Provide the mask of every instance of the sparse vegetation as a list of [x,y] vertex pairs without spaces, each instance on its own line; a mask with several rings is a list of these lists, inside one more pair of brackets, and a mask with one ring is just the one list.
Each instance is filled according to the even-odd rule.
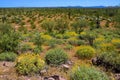
[[[23,76],[30,77],[27,75],[34,75],[36,78],[41,77],[51,76],[57,74],[66,78],[66,80],[103,80],[110,80],[116,73],[120,73],[120,61],[119,57],[120,49],[120,8],[118,7],[114,8],[108,7],[110,8],[0,8],[0,80],[1,80],[1,76],[5,76],[4,80],[7,80],[6,75],[12,77],[17,76],[15,80],[19,80]],[[75,63],[82,65],[82,63],[88,64],[91,66],[82,66],[74,67]],[[91,63],[96,62],[96,66]],[[69,71],[73,71],[71,72],[69,77],[69,75]],[[10,66],[9,63],[13,63]],[[9,77],[8,80],[12,80]],[[36,80],[35,78],[30,80]],[[16,73],[19,74],[21,75],[16,75]],[[17,65],[12,65],[15,63]],[[98,66],[98,64],[101,65],[102,66]],[[108,76],[105,74],[107,72]],[[22,80],[27,80],[26,78]],[[44,74],[41,72],[45,72]],[[115,80],[114,78],[111,80]]]

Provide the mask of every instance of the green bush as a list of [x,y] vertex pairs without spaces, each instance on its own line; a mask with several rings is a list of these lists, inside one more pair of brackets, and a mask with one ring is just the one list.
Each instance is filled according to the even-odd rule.
[[[57,33],[61,33],[62,34],[69,28],[68,25],[68,21],[67,21],[63,19],[56,19],[55,22],[55,31],[56,29]],[[52,25],[52,27],[53,27],[53,26]]]
[[101,44],[105,43],[105,40],[103,36],[101,37],[99,37],[94,40],[93,45],[95,48],[99,49]]
[[22,54],[16,59],[16,63],[15,67],[17,72],[18,72],[18,74],[24,75],[28,75],[32,74],[39,73],[40,70],[42,70],[45,64],[43,60],[41,60],[40,56],[35,54],[30,53],[32,54],[28,53],[25,53],[27,54]]
[[77,66],[73,68],[71,73],[70,74],[70,80],[110,80],[108,76],[103,72],[99,70],[94,67],[92,67],[83,65],[81,66],[77,67],[79,66]]
[[10,26],[12,25],[6,24],[0,24],[0,33],[4,34],[12,32],[10,31],[14,29]]
[[57,48],[55,49],[49,50],[46,55],[45,58],[47,64],[51,64],[58,65],[62,64],[66,62],[68,58],[67,54],[64,52],[65,51],[59,48]]
[[85,40],[88,41],[89,45],[93,46],[93,43],[96,37],[97,37],[97,33],[95,31],[91,30],[91,31],[82,32],[80,33],[80,37]]
[[83,59],[87,58],[88,59],[93,58],[91,57],[95,56],[95,52],[94,48],[93,48],[90,46],[80,46],[76,53],[77,57]]
[[40,47],[41,47],[44,42],[42,38],[40,33],[38,32],[37,32],[34,37],[34,41],[33,39],[34,44]]
[[106,67],[107,68],[109,68],[116,71],[116,72],[120,72],[120,53],[113,51],[109,52],[104,52],[100,54],[97,58],[100,63],[98,64],[101,65],[102,65]]
[[65,32],[63,35],[64,39],[67,39],[73,37],[77,37],[79,35],[75,32]]
[[76,20],[78,21],[74,21],[71,25],[73,29],[74,29],[76,33],[79,33],[84,30],[85,26],[86,28],[88,24],[86,20]]
[[102,52],[111,51],[115,51],[115,46],[113,44],[109,43],[104,43],[100,45],[100,49]]
[[0,61],[14,61],[16,58],[17,56],[18,55],[12,52],[2,52],[4,53],[0,53]]
[[42,53],[42,48],[40,46],[40,49],[37,45],[33,50],[34,53],[39,54],[41,51]]
[[67,50],[69,50],[73,49],[73,46],[68,44],[68,45],[65,46],[66,51]]
[[83,40],[78,40],[77,38],[73,37],[68,39],[68,43],[71,45],[78,46],[86,44],[85,43],[85,41]]
[[18,47],[20,37],[19,33],[14,31],[14,29],[10,26],[6,25],[2,25],[2,27],[0,24],[0,48],[3,52],[8,51],[12,52],[10,51],[14,52],[13,51],[15,52],[17,47]]
[[54,36],[58,39],[62,39],[63,37],[63,35],[61,34],[57,34]]
[[120,39],[114,39],[111,41],[114,46],[119,49],[120,49]]
[[49,33],[53,32],[55,26],[55,22],[54,21],[44,20],[41,25],[41,27]]
[[21,43],[18,50],[22,52],[22,53],[26,52],[31,51],[34,49],[34,45],[32,43],[28,42],[24,43]]

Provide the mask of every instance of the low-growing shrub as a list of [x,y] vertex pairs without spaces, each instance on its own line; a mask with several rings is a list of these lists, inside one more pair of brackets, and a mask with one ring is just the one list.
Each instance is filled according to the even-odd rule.
[[120,53],[113,51],[109,52],[104,52],[99,55],[98,54],[97,60],[97,64],[105,66],[107,69],[111,69],[115,71],[116,72],[120,72]]
[[76,54],[77,57],[83,59],[87,58],[88,59],[93,58],[91,57],[95,56],[95,49],[90,46],[80,46],[77,51]]
[[53,38],[49,35],[42,34],[41,37],[43,40],[47,41],[52,39]]
[[65,51],[59,48],[57,48],[55,49],[49,50],[46,55],[45,58],[47,64],[51,64],[58,65],[62,64],[66,62],[68,58],[67,54],[64,52]]
[[36,46],[33,50],[34,53],[39,54],[41,51],[42,53],[42,47]]
[[25,53],[27,54],[22,54],[16,59],[16,63],[15,67],[17,72],[19,73],[17,74],[26,75],[32,74],[39,73],[40,70],[42,70],[45,64],[45,62],[41,59],[39,55],[34,54],[30,53]]
[[115,47],[119,49],[120,47],[120,39],[114,39],[113,38],[112,43]]
[[71,37],[77,37],[79,35],[77,33],[73,32],[66,32],[64,35],[64,39],[67,39]]
[[96,32],[92,31],[87,31],[85,32],[81,32],[79,36],[81,38],[87,41],[88,41],[89,45],[93,46],[93,43],[95,39],[97,36]]
[[62,39],[63,37],[63,35],[61,34],[57,34],[54,36],[58,39]]
[[73,46],[68,44],[68,45],[65,46],[66,51],[67,50],[71,50],[73,47]]
[[0,53],[0,61],[14,61],[16,58],[17,56],[18,55],[12,52],[2,52],[4,53]]
[[100,38],[96,38],[93,43],[93,45],[95,48],[99,48],[100,44],[104,43],[105,41],[106,40],[102,37],[98,37]]
[[73,68],[70,74],[70,80],[110,80],[108,76],[103,72],[99,70],[94,67],[87,66],[85,65],[80,65],[82,66],[77,66],[73,67]]
[[49,47],[54,48],[56,46],[57,42],[57,40],[56,39],[52,39],[48,41],[47,42],[48,46],[51,46]]
[[104,43],[100,45],[100,50],[103,52],[110,51],[114,51],[115,50],[115,46],[113,44],[109,43]]
[[30,42],[28,42],[20,44],[19,49],[18,50],[23,53],[25,52],[32,51],[35,47],[35,45],[34,44]]
[[18,40],[20,40],[20,36],[19,32],[15,31],[14,28],[11,28],[13,27],[7,24],[0,24],[0,48],[3,52],[7,52],[5,51],[10,52],[16,52],[16,48],[18,47],[20,41]]
[[69,44],[71,45],[78,46],[86,44],[85,43],[85,41],[83,40],[78,40],[77,38],[73,37],[74,38],[69,38],[68,41]]

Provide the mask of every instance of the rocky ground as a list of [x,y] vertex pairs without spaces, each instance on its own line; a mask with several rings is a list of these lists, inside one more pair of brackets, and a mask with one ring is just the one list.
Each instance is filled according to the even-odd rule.
[[[47,74],[46,70],[42,70],[42,72],[41,72],[44,76],[37,75],[31,76],[18,76],[18,75],[15,70],[14,65],[15,67],[15,63],[13,62],[8,62],[2,61],[4,62],[0,62],[0,80],[66,80],[68,79],[64,79],[62,76],[61,77],[59,73],[57,76],[57,72],[56,74],[48,73],[50,72],[50,69]],[[51,68],[51,70],[53,70],[54,73],[56,72],[58,71],[54,69],[56,68]],[[63,67],[68,68],[70,67],[66,65],[62,65],[64,66]]]

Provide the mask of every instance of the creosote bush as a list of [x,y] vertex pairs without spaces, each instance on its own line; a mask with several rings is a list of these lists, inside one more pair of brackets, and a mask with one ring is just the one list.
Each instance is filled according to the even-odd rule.
[[93,57],[94,55],[95,57],[95,49],[90,46],[85,46],[83,45],[79,47],[76,53],[76,55],[78,58],[85,59],[89,59]]
[[73,67],[73,68],[70,74],[70,80],[110,80],[108,76],[103,72],[99,70],[94,67],[83,65],[79,66],[77,66]]
[[15,60],[17,56],[17,54],[12,52],[2,52],[4,53],[0,53],[0,61],[15,61]]
[[25,54],[21,54],[16,60],[16,67],[15,65],[16,70],[18,73],[19,74],[24,75],[28,75],[32,74],[39,73],[40,70],[42,70],[45,64],[45,63],[40,57],[38,54],[26,53]]
[[46,63],[48,64],[59,65],[65,63],[68,59],[68,58],[67,54],[64,52],[65,51],[59,48],[54,48],[56,49],[52,49],[48,51],[45,57]]

